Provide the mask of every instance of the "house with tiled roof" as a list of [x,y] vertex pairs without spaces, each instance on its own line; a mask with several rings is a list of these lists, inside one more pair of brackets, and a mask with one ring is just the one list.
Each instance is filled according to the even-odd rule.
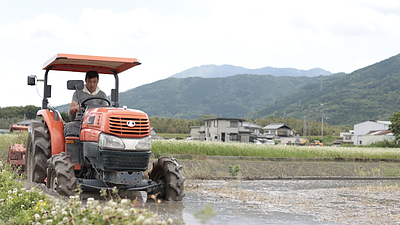
[[273,137],[290,137],[295,136],[297,132],[293,129],[287,125],[283,123],[272,123],[262,128],[262,131],[263,129],[265,135]]
[[263,136],[267,139],[273,139],[277,140],[280,144],[293,144],[297,142],[298,141],[299,143],[299,137],[296,136],[297,132],[289,126],[283,123],[272,123],[262,128],[263,132],[264,132]]

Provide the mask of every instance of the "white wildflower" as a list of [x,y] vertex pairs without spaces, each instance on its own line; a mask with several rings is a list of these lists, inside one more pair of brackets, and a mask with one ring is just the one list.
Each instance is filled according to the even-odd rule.
[[140,216],[136,219],[136,223],[138,224],[142,224],[144,222],[145,218],[146,217],[142,215],[138,215]]
[[69,218],[67,217],[63,217],[62,222],[64,223],[68,223],[69,222]]
[[148,218],[144,220],[143,225],[149,225],[153,224],[152,221],[153,223],[152,218]]
[[130,204],[130,200],[128,199],[122,199],[121,202],[122,205],[129,206]]
[[40,216],[39,214],[35,214],[34,217],[35,221],[39,221],[41,217]]
[[170,217],[167,221],[167,224],[172,224],[173,222],[173,221]]

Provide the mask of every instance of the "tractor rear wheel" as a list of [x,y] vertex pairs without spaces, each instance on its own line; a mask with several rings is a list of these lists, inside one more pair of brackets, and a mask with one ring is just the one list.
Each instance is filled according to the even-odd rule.
[[63,152],[52,156],[48,161],[47,181],[46,186],[51,189],[55,190],[61,195],[67,196],[71,196],[75,194],[77,179],[75,176],[74,168],[74,164],[71,163],[71,157]]
[[26,165],[27,177],[29,182],[44,183],[46,177],[47,163],[47,159],[49,159],[51,155],[51,149],[50,134],[46,124],[44,122],[40,123],[36,123],[31,134],[28,135],[27,145],[26,150]]
[[184,196],[185,196],[184,191],[184,183],[185,179],[182,173],[182,166],[177,163],[176,159],[168,157],[162,157],[158,158],[158,160],[153,162],[153,169],[149,174],[149,178],[157,183],[162,182],[164,185],[165,190],[161,190],[161,198],[170,201],[181,201]]

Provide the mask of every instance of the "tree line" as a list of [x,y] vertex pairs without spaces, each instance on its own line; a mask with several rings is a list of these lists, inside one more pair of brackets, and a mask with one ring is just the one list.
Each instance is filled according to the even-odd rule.
[[16,106],[4,107],[0,107],[0,129],[9,129],[10,125],[13,124],[20,122],[24,120],[35,119],[36,117],[36,113],[41,108],[33,105],[28,105],[26,106]]
[[[208,118],[217,117],[214,115],[206,115],[202,114],[196,119],[169,118],[161,117],[150,117],[150,125],[155,128],[158,133],[169,133],[190,134],[190,126],[204,126],[205,124],[204,118]],[[267,116],[269,117],[253,119],[255,118],[242,118],[249,122],[253,123],[262,127],[272,123],[284,123],[294,129],[301,136],[305,135],[310,136],[317,136],[321,135],[322,127],[321,121],[306,121],[290,117],[284,117]],[[16,106],[0,108],[0,129],[8,129],[10,125],[24,120],[35,119],[37,111],[40,110],[40,107],[30,105],[26,106]],[[323,131],[324,135],[338,135],[342,132],[347,131],[353,127],[349,126],[335,126],[324,123]],[[64,112],[60,112],[65,122],[69,122],[68,117],[68,113]]]
[[[351,126],[337,126],[324,123],[323,130],[321,121],[312,121],[302,120],[291,117],[280,117],[270,116],[265,118],[261,118],[253,119],[255,118],[246,119],[246,122],[248,122],[264,127],[272,123],[283,123],[287,125],[293,129],[301,136],[321,136],[322,129],[324,135],[334,135],[338,136],[342,132],[346,132],[354,128]],[[198,119],[180,119],[157,117],[150,117],[150,125],[155,128],[158,133],[175,133],[190,134],[190,126],[204,126],[205,124],[204,118],[211,118],[216,116],[210,115],[200,115]]]

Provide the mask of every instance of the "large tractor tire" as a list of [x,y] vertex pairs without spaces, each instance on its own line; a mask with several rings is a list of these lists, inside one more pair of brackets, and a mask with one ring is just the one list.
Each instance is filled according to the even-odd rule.
[[48,161],[47,181],[46,186],[51,189],[55,190],[61,195],[67,196],[71,196],[76,193],[77,183],[77,178],[75,177],[74,166],[71,162],[71,157],[63,152],[52,156]]
[[26,150],[26,165],[27,177],[29,182],[44,183],[45,179],[47,175],[46,173],[47,167],[47,161],[51,155],[51,147],[50,134],[48,129],[45,123],[38,123],[33,127],[32,134],[28,135]]
[[184,183],[185,179],[182,173],[182,166],[178,164],[176,160],[169,157],[161,157],[157,159],[159,160],[153,162],[153,169],[149,174],[149,178],[157,183],[162,182],[164,185],[164,190],[160,190],[160,197],[165,200],[170,201],[181,201],[184,196],[185,196],[184,191]]

